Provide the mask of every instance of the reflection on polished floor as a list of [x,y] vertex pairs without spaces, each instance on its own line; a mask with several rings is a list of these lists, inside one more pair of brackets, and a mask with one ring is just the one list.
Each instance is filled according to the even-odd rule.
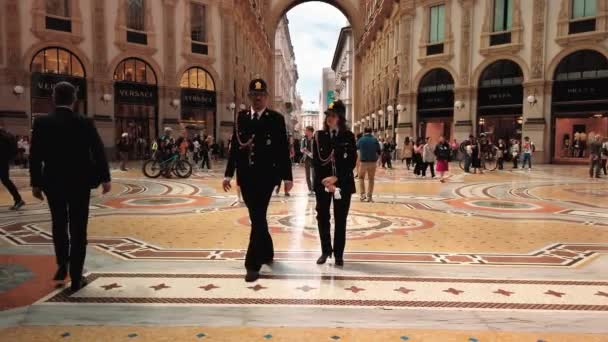
[[20,212],[8,212],[9,198],[3,188],[0,196],[0,323],[7,341],[202,341],[608,341],[608,180],[587,178],[587,167],[542,165],[530,172],[508,170],[468,176],[457,169],[448,183],[415,178],[399,164],[395,170],[379,170],[374,204],[353,200],[347,235],[346,265],[342,268],[314,263],[319,253],[313,198],[307,196],[302,170],[295,167],[296,187],[291,197],[275,196],[268,215],[275,246],[275,264],[263,268],[259,282],[244,283],[242,266],[249,228],[246,208],[236,201],[236,195],[220,191],[221,167],[214,172],[198,172],[190,179],[144,179],[138,170],[113,173],[115,184],[112,194],[92,199],[89,233],[89,253],[86,266],[89,285],[76,293],[54,288],[50,280],[55,269],[48,209],[28,195],[26,172],[16,171],[14,177],[29,204]]

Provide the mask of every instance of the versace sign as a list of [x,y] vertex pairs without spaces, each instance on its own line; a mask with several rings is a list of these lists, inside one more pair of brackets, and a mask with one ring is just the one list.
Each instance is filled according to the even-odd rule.
[[216,105],[216,93],[211,91],[204,90],[190,89],[181,89],[181,103],[183,107],[204,108],[215,109]]
[[156,86],[142,84],[122,82],[115,82],[115,99],[117,103],[128,104],[137,104],[155,106],[158,100],[158,90]]
[[68,82],[75,86],[77,90],[77,96],[79,100],[86,100],[86,79],[78,77],[75,77],[64,75],[37,73],[32,73],[32,84],[31,89],[33,98],[52,98],[53,89],[58,82]]

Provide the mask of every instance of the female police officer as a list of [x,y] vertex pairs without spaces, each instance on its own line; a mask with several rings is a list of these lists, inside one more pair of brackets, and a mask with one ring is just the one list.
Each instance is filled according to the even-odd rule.
[[[351,195],[356,192],[353,172],[357,158],[355,135],[346,127],[345,106],[340,100],[328,106],[323,130],[317,131],[313,140],[314,190],[315,188],[317,218],[322,250],[322,254],[316,262],[323,265],[333,252],[336,266],[342,266],[345,243],[347,218],[351,201]],[[330,230],[330,206],[333,200],[334,207],[335,235],[332,249]]]

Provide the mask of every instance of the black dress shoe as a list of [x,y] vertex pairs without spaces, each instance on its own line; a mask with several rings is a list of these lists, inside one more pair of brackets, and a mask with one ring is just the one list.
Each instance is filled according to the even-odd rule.
[[259,271],[253,271],[247,270],[247,273],[245,277],[245,281],[248,282],[254,282],[259,279]]
[[345,264],[344,263],[343,259],[336,259],[335,262],[335,266],[337,266],[341,267]]
[[316,262],[318,265],[325,264],[328,258],[331,258],[331,254],[322,254],[318,259]]
[[62,265],[59,265],[57,270],[54,276],[53,280],[56,281],[63,281],[66,279],[68,270],[68,265],[66,264]]
[[269,266],[272,266],[274,262],[274,259],[272,258],[271,258],[266,261],[262,263],[265,264]]
[[78,291],[84,287],[88,284],[87,280],[83,277],[82,277],[78,280],[72,280],[71,287],[71,291],[75,292]]

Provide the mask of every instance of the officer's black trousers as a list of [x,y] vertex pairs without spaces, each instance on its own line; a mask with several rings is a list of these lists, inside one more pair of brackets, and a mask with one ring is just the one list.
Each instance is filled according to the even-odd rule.
[[69,263],[70,279],[79,279],[82,275],[86,255],[87,235],[87,229],[90,198],[90,190],[86,186],[81,189],[45,189],[45,193],[48,201],[52,219],[52,232],[57,264],[60,265],[65,265]]
[[[346,225],[352,194],[342,194],[341,200],[334,200],[333,193],[329,193],[322,189],[316,189],[315,193],[316,197],[316,207],[318,227],[323,255],[329,255],[333,252],[335,259],[343,259],[343,255],[345,246],[346,232]],[[333,200],[334,208],[334,219],[335,223],[334,230],[334,240],[332,249],[330,228],[331,230],[330,219],[330,205]]]
[[244,201],[248,209],[251,223],[251,228],[250,239],[245,262],[246,270],[259,271],[262,265],[272,260],[274,256],[273,242],[268,230],[267,215],[267,211],[269,204],[276,182],[272,180],[252,179],[239,181]]

